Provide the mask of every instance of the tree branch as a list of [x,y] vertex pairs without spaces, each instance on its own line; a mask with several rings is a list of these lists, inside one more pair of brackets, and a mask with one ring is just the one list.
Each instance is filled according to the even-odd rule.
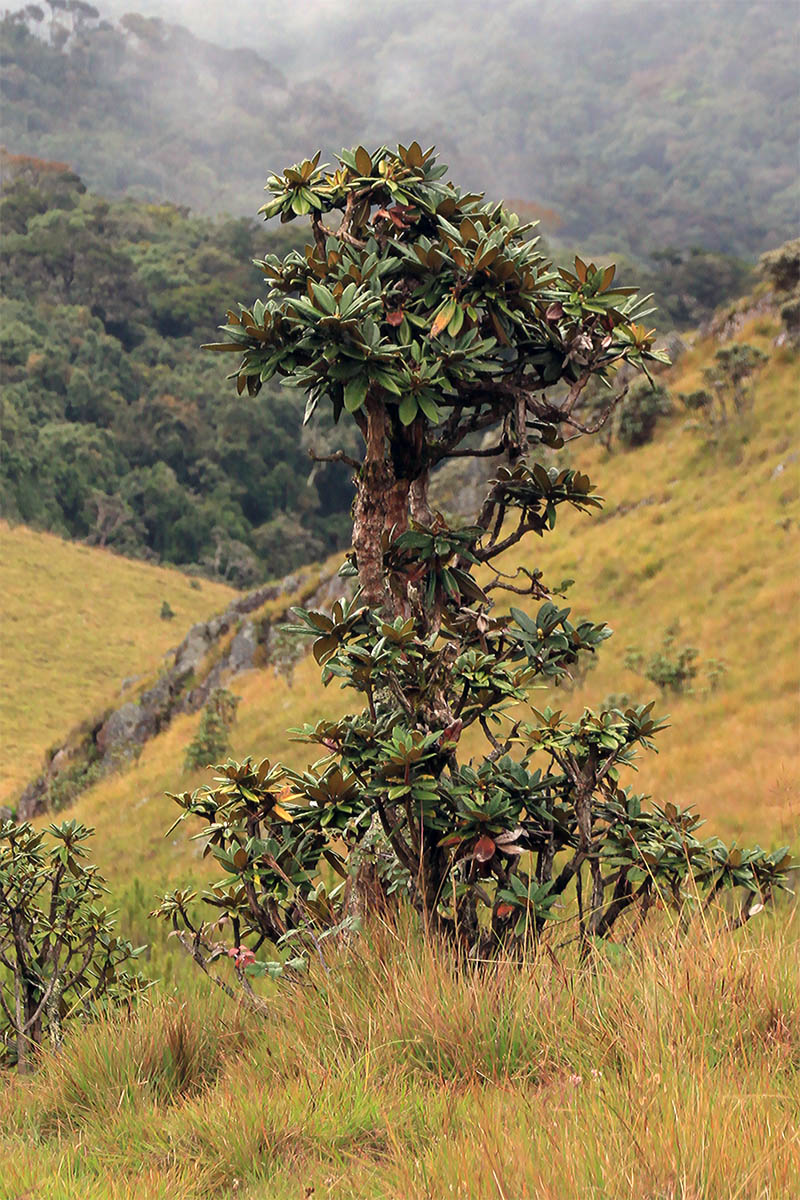
[[323,455],[317,454],[313,448],[309,448],[308,453],[309,457],[316,463],[343,463],[351,467],[356,470],[360,470],[361,466],[361,462],[339,450],[331,454]]
[[489,448],[471,449],[452,450],[442,455],[443,458],[450,458],[471,457],[476,458],[497,456],[505,453],[507,448],[504,442],[500,442],[495,446]]

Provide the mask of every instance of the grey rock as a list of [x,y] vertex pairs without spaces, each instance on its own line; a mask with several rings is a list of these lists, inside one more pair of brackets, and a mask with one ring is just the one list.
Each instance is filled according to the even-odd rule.
[[97,746],[103,758],[111,756],[115,751],[124,750],[132,746],[142,744],[156,732],[156,722],[151,712],[140,704],[128,702],[109,716],[97,734]]
[[64,747],[58,750],[49,763],[48,771],[51,776],[59,774],[68,764],[70,757],[68,750]]
[[0,823],[2,823],[13,818],[13,810],[5,805],[0,805]]
[[669,357],[671,365],[675,365],[683,356],[687,352],[687,347],[685,342],[678,333],[673,331],[660,338],[656,344],[658,349],[662,349],[666,351]]
[[175,669],[180,675],[185,675],[197,669],[212,643],[207,623],[200,623],[192,627],[176,651],[175,660]]
[[17,820],[22,821],[30,820],[47,810],[47,787],[46,780],[40,776],[25,788],[19,799],[17,806]]
[[253,668],[258,641],[254,621],[245,621],[235,636],[231,644],[227,664],[228,668],[233,675]]
[[140,706],[153,716],[157,720],[168,711],[173,692],[174,671],[160,677],[151,689],[143,692],[139,700]]

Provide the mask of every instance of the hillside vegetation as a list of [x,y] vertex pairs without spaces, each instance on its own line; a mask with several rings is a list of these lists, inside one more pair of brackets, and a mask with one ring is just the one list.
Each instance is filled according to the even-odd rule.
[[[68,543],[55,536],[0,522],[0,552],[3,598],[0,613],[0,669],[3,677],[0,692],[0,804],[8,804],[38,770],[45,751],[74,725],[116,700],[123,680],[157,670],[164,653],[178,642],[186,628],[223,608],[236,593],[226,585],[191,578],[176,570],[136,562],[104,550]],[[160,618],[164,603],[175,616],[169,620]]]
[[225,380],[226,364],[198,351],[223,317],[227,297],[235,293],[250,300],[262,283],[250,260],[290,244],[284,230],[264,230],[246,219],[208,220],[167,204],[151,205],[126,199],[112,202],[87,192],[84,184],[66,165],[6,154],[0,157],[3,170],[0,317],[4,331],[0,365],[3,449],[0,458],[0,507],[8,518],[152,560],[197,565],[207,575],[245,586],[325,555],[347,539],[349,495],[346,472],[338,465],[321,467],[315,480],[326,500],[309,480],[310,464],[302,433],[302,404],[290,390],[276,386],[258,397],[237,397]]

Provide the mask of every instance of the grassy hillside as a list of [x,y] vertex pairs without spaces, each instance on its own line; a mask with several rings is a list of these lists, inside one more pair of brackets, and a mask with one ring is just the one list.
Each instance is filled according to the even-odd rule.
[[[130,937],[151,943],[150,969],[162,982],[134,1021],[124,1018],[75,1037],[32,1081],[12,1080],[0,1097],[0,1151],[8,1197],[204,1200],[209,1197],[458,1198],[465,1200],[572,1197],[691,1200],[785,1199],[800,1191],[800,945],[796,909],[786,905],[728,936],[702,921],[686,946],[662,934],[617,955],[594,977],[571,958],[558,968],[545,954],[525,972],[501,971],[490,982],[460,977],[409,929],[375,929],[330,977],[312,973],[312,987],[276,991],[267,1020],[258,1023],[199,982],[178,950],[146,916],[159,889],[203,876],[208,864],[180,830],[163,837],[176,812],[162,793],[195,785],[203,776],[180,768],[199,716],[181,716],[145,748],[136,766],[85,793],[69,813],[97,827],[95,849]],[[797,355],[774,346],[778,325],[763,315],[748,320],[737,336],[770,352],[770,363],[757,379],[753,410],[712,447],[678,408],[647,447],[619,453],[583,444],[575,457],[608,498],[602,516],[568,519],[525,557],[550,579],[577,578],[569,599],[577,613],[608,619],[616,631],[581,689],[533,697],[574,710],[614,692],[649,698],[656,689],[624,667],[625,648],[656,649],[667,626],[680,620],[683,640],[728,666],[717,691],[658,701],[673,725],[641,767],[640,786],[663,800],[697,804],[720,835],[800,846],[800,654],[798,648],[800,481]],[[301,760],[286,728],[344,708],[348,695],[319,687],[317,667],[306,658],[290,685],[268,668],[237,677],[231,688],[241,697],[234,752]],[[667,377],[672,394],[695,389],[717,343],[700,340]]]
[[[176,570],[134,562],[107,551],[66,542],[53,535],[0,523],[0,559],[3,563],[0,650],[0,730],[0,803],[9,801],[37,771],[46,749],[75,724],[118,697],[122,679],[154,670],[167,650],[178,643],[189,626],[224,608],[236,593],[225,585],[192,579]],[[176,615],[171,621],[159,618],[165,600]]]

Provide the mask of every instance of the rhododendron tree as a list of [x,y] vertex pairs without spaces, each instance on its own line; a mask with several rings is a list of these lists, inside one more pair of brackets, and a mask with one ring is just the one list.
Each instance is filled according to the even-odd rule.
[[[642,922],[657,898],[684,912],[730,888],[741,898],[731,919],[742,921],[782,883],[788,856],[726,847],[697,838],[698,817],[671,802],[648,809],[622,778],[663,727],[648,705],[568,716],[529,704],[530,688],[565,678],[611,634],[604,620],[576,620],[538,568],[517,552],[510,572],[508,553],[529,535],[546,536],[566,509],[589,515],[603,504],[589,478],[577,468],[554,464],[552,450],[601,428],[623,393],[611,386],[620,366],[639,371],[664,358],[644,322],[650,308],[634,287],[618,286],[614,266],[583,262],[553,269],[530,227],[500,204],[455,186],[432,152],[412,145],[343,151],[333,171],[320,166],[318,155],[269,178],[265,217],[310,221],[305,249],[264,259],[265,296],[228,312],[222,340],[206,348],[234,356],[237,391],[253,394],[274,377],[305,392],[307,422],[325,404],[336,421],[354,421],[363,438],[363,455],[328,454],[354,469],[353,550],[342,571],[355,579],[355,593],[326,613],[295,609],[295,631],[310,638],[325,686],[337,681],[360,696],[360,710],[304,726],[294,736],[321,749],[321,757],[306,772],[252,759],[220,765],[212,784],[173,797],[225,874],[202,898],[176,891],[159,908],[205,970],[223,959],[227,939],[243,981],[325,955],[325,941],[400,897],[415,907],[431,929],[477,959],[517,952],[540,937],[574,895],[581,946]],[[430,505],[430,474],[448,458],[495,458],[496,468],[474,523],[454,528]],[[579,398],[591,379],[610,385],[589,426],[579,417]],[[467,731],[480,733],[482,753],[461,751]],[[505,591],[515,597],[509,608],[496,602]]]

